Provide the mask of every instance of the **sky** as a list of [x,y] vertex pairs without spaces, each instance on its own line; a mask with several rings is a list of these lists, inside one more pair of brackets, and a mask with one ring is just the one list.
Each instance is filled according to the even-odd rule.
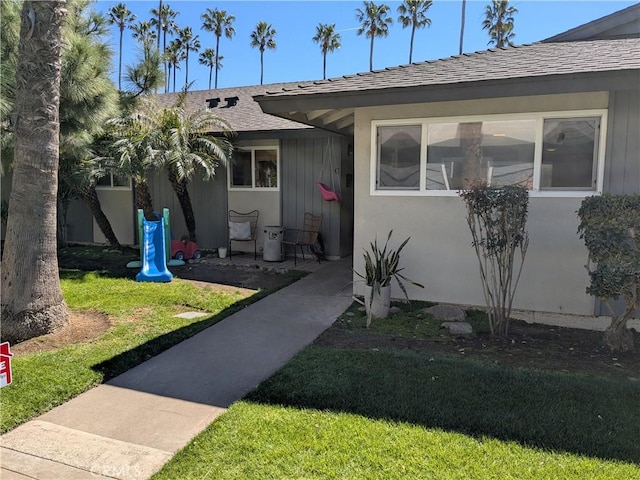
[[[341,48],[327,55],[327,78],[369,71],[369,40],[363,35],[356,35],[359,25],[354,12],[363,5],[362,1],[311,0],[305,1],[198,1],[164,0],[179,14],[176,21],[180,27],[191,26],[201,43],[201,51],[207,48],[215,48],[215,35],[201,29],[202,22],[200,16],[208,9],[222,9],[235,16],[234,27],[237,33],[231,40],[221,37],[219,54],[223,56],[222,67],[218,75],[218,88],[260,84],[260,51],[250,47],[250,35],[259,21],[269,22],[276,31],[275,40],[278,48],[264,52],[264,83],[293,82],[323,79],[321,46],[311,40],[319,23],[335,24],[341,38]],[[524,44],[539,41],[627,7],[638,2],[609,0],[571,1],[534,0],[509,2],[518,9],[514,22],[515,44]],[[413,56],[413,62],[444,58],[458,54],[461,17],[461,0],[435,0],[427,13],[432,26],[416,31]],[[375,70],[409,63],[410,28],[403,29],[396,11],[399,1],[375,0],[390,6],[393,22],[387,38],[375,38],[373,66]],[[486,0],[467,0],[463,52],[469,53],[488,49],[488,33],[481,28]],[[198,64],[197,54],[191,54],[189,61],[189,81],[195,81],[190,90],[208,89],[209,68]],[[132,1],[121,0],[141,20],[151,19],[150,9],[158,7],[158,0]],[[130,31],[125,31],[123,43],[123,65],[132,64],[141,53]],[[117,83],[118,29],[114,24],[111,28],[114,54],[112,79]],[[98,0],[94,7],[105,13],[118,2]],[[184,84],[185,66],[177,72],[178,86]]]

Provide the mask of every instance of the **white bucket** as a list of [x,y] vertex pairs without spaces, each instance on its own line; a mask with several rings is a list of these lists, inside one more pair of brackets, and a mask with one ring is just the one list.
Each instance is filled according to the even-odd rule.
[[219,247],[218,250],[218,255],[220,259],[226,258],[227,254],[227,248],[225,247]]

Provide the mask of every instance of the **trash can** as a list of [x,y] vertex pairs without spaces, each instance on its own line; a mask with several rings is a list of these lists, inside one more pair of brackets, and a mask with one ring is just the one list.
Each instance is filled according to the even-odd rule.
[[264,233],[263,258],[264,261],[283,261],[282,244],[284,229],[282,226],[264,226]]

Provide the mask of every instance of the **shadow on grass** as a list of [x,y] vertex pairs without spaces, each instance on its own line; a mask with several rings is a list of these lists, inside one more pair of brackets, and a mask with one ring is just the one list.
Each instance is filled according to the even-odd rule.
[[353,413],[372,418],[405,422],[478,436],[487,436],[553,451],[562,451],[605,459],[640,462],[640,446],[637,435],[640,430],[640,385],[636,383],[528,370],[515,370],[469,360],[443,356],[431,357],[407,351],[344,350],[312,346],[300,353],[288,364],[247,396],[246,400],[254,402]]

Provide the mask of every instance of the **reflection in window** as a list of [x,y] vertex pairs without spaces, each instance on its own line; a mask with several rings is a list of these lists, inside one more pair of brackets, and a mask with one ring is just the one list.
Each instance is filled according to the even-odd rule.
[[420,159],[421,125],[404,125],[402,126],[389,126],[379,127],[377,133],[378,140],[377,145],[379,162],[377,176],[377,183],[378,189],[419,189],[420,179]]
[[130,189],[131,187],[131,182],[129,178],[125,176],[119,175],[115,173],[107,173],[107,174],[97,179],[96,184],[97,187],[106,188],[110,188],[117,187],[121,188]]
[[277,188],[277,152],[274,150],[255,150],[255,169],[256,187],[269,188]]
[[235,187],[251,187],[252,185],[251,165],[252,161],[252,152],[248,151],[236,150],[233,155],[233,160],[231,166],[231,185]]
[[428,146],[427,151],[426,188],[430,190],[439,189],[457,189],[468,188],[473,182],[480,181],[493,186],[502,186],[512,184],[519,184],[529,189],[533,188],[533,175],[535,136],[535,120],[519,120],[515,121],[496,121],[438,124],[428,125]]
[[544,132],[541,177],[541,189],[584,190],[595,190],[597,175],[597,141],[600,125],[600,118],[586,118],[550,119],[544,120]]

